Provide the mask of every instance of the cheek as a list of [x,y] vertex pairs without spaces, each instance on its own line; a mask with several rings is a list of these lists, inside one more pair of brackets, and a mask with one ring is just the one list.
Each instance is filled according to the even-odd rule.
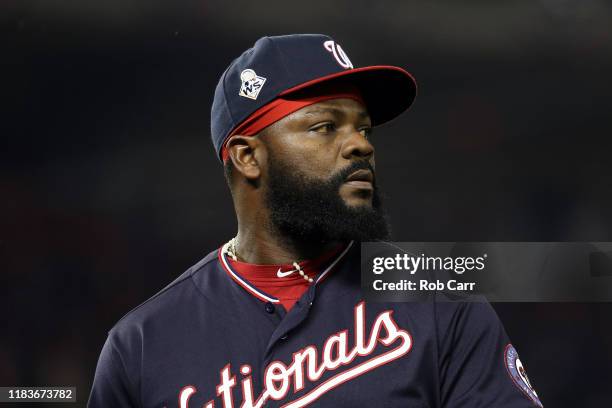
[[327,179],[333,174],[336,162],[336,155],[333,147],[323,142],[312,140],[303,137],[295,140],[288,140],[283,149],[278,149],[279,151],[274,155],[281,155],[282,159],[286,164],[295,169],[296,173],[302,174],[308,178]]

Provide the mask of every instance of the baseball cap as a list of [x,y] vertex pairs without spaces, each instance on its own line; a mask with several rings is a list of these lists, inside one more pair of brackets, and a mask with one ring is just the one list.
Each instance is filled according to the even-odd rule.
[[416,82],[410,73],[400,67],[380,65],[355,68],[343,48],[329,36],[318,34],[294,34],[290,35],[264,37],[257,40],[253,47],[247,50],[232,62],[222,75],[216,87],[211,113],[211,137],[217,156],[221,159],[221,151],[226,140],[238,126],[252,114],[279,98],[286,97],[322,85],[328,87],[348,85],[357,87],[369,113],[374,127],[394,119],[410,107],[416,95]]

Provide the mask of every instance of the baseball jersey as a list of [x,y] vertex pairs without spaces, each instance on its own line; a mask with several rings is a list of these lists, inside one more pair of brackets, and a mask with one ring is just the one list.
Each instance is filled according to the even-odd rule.
[[309,288],[287,313],[274,297],[259,290],[232,270],[222,248],[211,253],[154,296],[124,316],[110,331],[100,356],[88,404],[89,408],[128,407],[156,408],[351,407],[481,407],[512,408],[542,406],[526,375],[524,368],[491,306],[485,302],[453,302],[432,300],[415,303],[389,303],[367,302],[363,299],[360,283],[360,249],[358,244],[350,243],[324,267]]

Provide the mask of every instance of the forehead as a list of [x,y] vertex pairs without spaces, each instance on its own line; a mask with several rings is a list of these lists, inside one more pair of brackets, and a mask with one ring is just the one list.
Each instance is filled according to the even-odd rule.
[[359,117],[365,117],[369,118],[369,115],[365,106],[360,102],[354,99],[348,98],[341,98],[337,99],[332,99],[319,102],[305,107],[293,113],[298,115],[305,116],[321,113],[329,113],[339,115],[355,115]]
[[302,121],[320,117],[321,116],[332,116],[339,119],[353,119],[370,121],[368,112],[365,106],[360,102],[354,99],[346,98],[340,98],[338,99],[332,99],[319,102],[313,104],[296,111],[276,122],[275,126],[284,126],[297,121]]

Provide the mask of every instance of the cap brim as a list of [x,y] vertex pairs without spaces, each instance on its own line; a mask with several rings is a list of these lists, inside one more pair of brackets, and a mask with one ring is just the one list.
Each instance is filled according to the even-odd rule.
[[358,87],[361,92],[371,118],[373,125],[380,125],[397,117],[411,106],[416,96],[417,90],[416,82],[411,74],[402,68],[393,66],[369,66],[360,68],[346,70],[309,81],[283,91],[279,96],[291,94],[323,83],[328,84],[332,82],[347,82]]

